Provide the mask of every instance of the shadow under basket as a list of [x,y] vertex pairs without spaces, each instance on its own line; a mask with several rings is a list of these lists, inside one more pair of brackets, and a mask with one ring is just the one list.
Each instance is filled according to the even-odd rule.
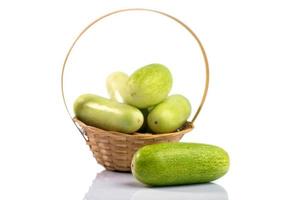
[[146,133],[139,133],[127,134],[114,131],[109,131],[86,125],[78,119],[74,118],[74,122],[78,125],[83,134],[87,137],[87,143],[93,153],[93,155],[99,164],[103,166],[108,170],[115,171],[122,171],[131,172],[131,163],[134,153],[140,148],[147,145],[159,143],[172,142],[178,142],[182,138],[184,134],[190,132],[193,128],[192,123],[186,122],[182,128],[175,132],[171,133],[156,134]]

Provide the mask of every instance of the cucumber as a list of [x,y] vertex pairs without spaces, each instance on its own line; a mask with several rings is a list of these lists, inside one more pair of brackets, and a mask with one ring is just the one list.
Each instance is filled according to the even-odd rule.
[[126,133],[132,133],[138,130],[142,125],[144,120],[141,111],[133,107],[126,104],[116,102],[116,101],[104,98],[96,95],[90,94],[83,94],[77,98],[74,104],[74,111],[77,118],[83,122],[88,125],[107,130],[112,131],[116,131]]
[[226,151],[219,147],[207,144],[187,143],[181,143],[175,142],[173,143],[163,143],[144,146],[135,153],[132,162],[131,170],[135,178],[146,185],[155,186],[181,185],[185,184],[206,183],[217,179],[225,175],[229,168],[229,157]]
[[125,102],[138,108],[146,108],[157,104],[164,100],[168,95],[171,89],[172,85],[172,77],[171,73],[167,67],[161,64],[149,64],[137,70],[130,76],[126,86],[128,94],[124,96]]
[[122,103],[124,102],[124,96],[127,95],[126,87],[129,77],[126,73],[122,72],[114,72],[109,75],[106,80],[106,85],[107,91],[111,99]]
[[176,131],[176,129],[180,128],[187,120],[191,113],[191,107],[190,103],[187,98],[181,95],[172,95],[156,106],[152,109],[147,118],[147,123],[150,129],[155,133],[168,133]]

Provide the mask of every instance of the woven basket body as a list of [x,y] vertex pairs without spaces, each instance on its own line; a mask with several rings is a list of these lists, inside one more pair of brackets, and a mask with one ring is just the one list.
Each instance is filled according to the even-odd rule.
[[87,142],[97,162],[103,166],[108,170],[117,171],[131,171],[131,163],[134,153],[140,148],[146,145],[165,142],[178,142],[182,138],[184,134],[194,129],[191,123],[186,123],[182,129],[174,133],[156,134],[142,133],[126,134],[118,132],[110,131],[103,130],[95,127],[89,126],[85,124],[77,119],[73,119],[81,129],[87,138]]

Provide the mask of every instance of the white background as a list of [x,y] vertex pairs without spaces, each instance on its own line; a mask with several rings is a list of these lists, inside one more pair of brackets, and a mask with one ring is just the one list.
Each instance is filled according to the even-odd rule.
[[1,124],[0,153],[0,199],[83,199],[96,175],[104,169],[96,164],[89,150],[69,118],[63,104],[60,91],[60,71],[66,51],[82,28],[97,17],[108,12],[119,8],[140,7],[159,9],[176,16],[186,23],[199,35],[205,46],[211,67],[211,83],[207,101],[195,125],[197,129],[185,136],[184,141],[202,142],[216,144],[226,149],[231,157],[231,168],[228,174],[216,182],[227,191],[229,199],[299,199],[300,162],[299,157],[300,111],[299,76],[300,31],[299,22],[300,16],[298,2],[290,0],[284,1],[182,1],[176,0],[148,1],[144,0],[132,1],[128,0],[100,1],[2,1],[0,3],[0,84],[1,98],[0,120]]

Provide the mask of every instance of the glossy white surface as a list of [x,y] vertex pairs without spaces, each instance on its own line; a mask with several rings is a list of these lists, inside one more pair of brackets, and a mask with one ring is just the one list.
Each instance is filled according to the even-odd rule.
[[130,173],[124,173],[112,172],[104,170],[97,175],[84,198],[84,200],[98,200],[102,199],[123,200],[183,200],[181,199],[190,200],[228,200],[227,192],[222,186],[213,183],[183,186],[157,187],[148,187],[138,182],[134,178]]
[[[194,0],[116,0],[112,1],[104,0],[53,0],[49,1],[31,0],[0,0],[0,165],[0,200],[80,200],[90,198],[109,200],[123,196],[128,199],[144,199],[146,193],[159,198],[165,196],[174,198],[186,196],[202,199],[201,195],[220,195],[219,199],[226,198],[225,188],[229,200],[299,200],[300,170],[300,138],[300,50],[299,1],[295,0],[225,0],[198,1]],[[183,141],[208,143],[220,146],[227,150],[231,159],[231,166],[227,175],[217,181],[211,186],[199,185],[168,188],[144,188],[125,173],[118,178],[113,174],[105,178],[94,179],[103,169],[95,161],[87,146],[68,116],[62,102],[60,87],[60,77],[61,67],[67,50],[79,32],[86,24],[105,13],[119,8],[146,7],[165,11],[176,16],[189,25],[199,36],[203,42],[207,52],[211,69],[211,80],[207,100],[195,124],[195,130],[184,137]],[[182,88],[191,95],[191,102],[198,102],[200,91],[192,84]],[[184,80],[203,82],[203,79],[195,80],[185,74],[189,66],[181,65],[174,72]],[[110,56],[104,60],[120,61],[117,56]],[[93,56],[99,56],[99,60],[107,55],[97,52]],[[99,91],[106,81],[99,80]],[[114,52],[114,48],[109,48],[109,52]],[[174,46],[175,51],[182,50]],[[90,62],[81,66],[89,66]]]

